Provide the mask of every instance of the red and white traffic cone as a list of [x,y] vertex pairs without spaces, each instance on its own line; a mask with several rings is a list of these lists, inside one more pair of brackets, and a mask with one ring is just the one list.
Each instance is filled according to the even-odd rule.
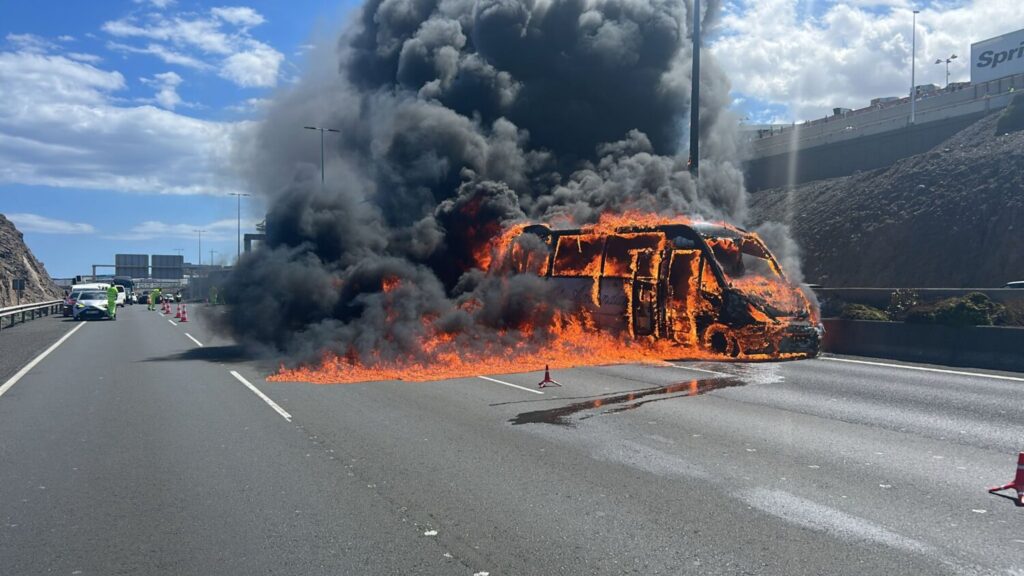
[[561,387],[561,384],[551,378],[549,371],[549,366],[545,364],[545,369],[544,378],[538,385],[539,388],[542,388],[554,386]]
[[1016,473],[1014,481],[1003,486],[993,487],[988,490],[990,493],[995,492],[1012,489],[1016,491],[1017,497],[1018,505],[1024,506],[1024,451],[1019,454]]
[[181,308],[181,313],[180,322],[184,323],[189,321],[188,320],[187,313],[187,309],[185,305],[183,304]]
[[176,311],[175,318],[179,320],[180,320],[182,315],[181,304],[177,302],[176,307]]

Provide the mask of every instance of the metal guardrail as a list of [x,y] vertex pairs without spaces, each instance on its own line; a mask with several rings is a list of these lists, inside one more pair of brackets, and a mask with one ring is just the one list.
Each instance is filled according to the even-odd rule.
[[59,313],[63,304],[63,300],[53,300],[44,302],[20,305],[0,308],[0,330],[3,329],[5,318],[10,318],[10,323],[8,327],[13,326],[17,321],[18,314],[20,315],[22,323],[35,318],[53,313]]

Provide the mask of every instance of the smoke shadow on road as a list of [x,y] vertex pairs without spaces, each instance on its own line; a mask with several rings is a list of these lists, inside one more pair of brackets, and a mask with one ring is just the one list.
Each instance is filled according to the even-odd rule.
[[224,346],[208,346],[192,349],[176,354],[161,357],[149,358],[145,362],[162,362],[167,361],[198,360],[216,362],[243,362],[261,359],[246,350],[243,346],[237,345],[226,345]]

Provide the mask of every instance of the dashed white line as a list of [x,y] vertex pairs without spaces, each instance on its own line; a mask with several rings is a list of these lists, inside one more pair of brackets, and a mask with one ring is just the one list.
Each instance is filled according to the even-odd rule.
[[176,324],[173,320],[168,319],[168,322],[175,326],[177,326],[177,322]]
[[197,345],[202,348],[204,345],[190,334],[189,333],[185,333],[186,336],[190,339]]
[[15,384],[40,362],[77,331],[85,325],[84,322],[79,324],[26,365],[3,384],[0,388],[0,397]]
[[541,391],[528,388],[514,384],[489,377],[485,376],[477,376],[478,378],[522,390],[527,392],[544,395],[544,393]]
[[733,375],[725,373],[710,370],[675,364],[670,362],[668,365],[679,369],[689,370],[722,376],[729,377]]
[[1024,378],[1010,376],[969,372],[935,368],[876,362],[842,358],[824,357],[820,357],[819,360],[842,362],[877,366],[939,373],[975,377],[1024,382]]
[[287,421],[291,422],[292,416],[248,381],[236,371],[233,370],[229,372],[236,378],[276,411]]

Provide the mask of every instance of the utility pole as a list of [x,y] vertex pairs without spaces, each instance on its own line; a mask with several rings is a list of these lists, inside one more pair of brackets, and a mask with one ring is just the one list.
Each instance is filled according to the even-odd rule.
[[916,15],[921,11],[917,10],[913,10],[912,55],[912,73],[910,94],[911,102],[910,124],[914,124],[916,120],[916,75]]
[[693,0],[692,52],[690,119],[690,146],[688,168],[695,181],[698,175],[699,153],[699,133],[700,129],[699,114],[700,105],[699,96],[700,74],[700,0]]
[[[245,193],[230,193],[229,195],[237,197],[237,235],[236,237],[237,243],[236,264],[240,256],[241,241],[240,224],[240,205],[241,197],[245,196],[246,197],[251,196],[251,194]],[[322,180],[323,178],[323,172],[322,174]]]
[[201,257],[202,253],[201,246],[201,234],[206,230],[198,229],[193,229],[194,232],[198,233],[198,256],[199,260],[198,262],[198,266],[202,266]]
[[320,131],[321,139],[321,165],[322,187],[325,181],[324,164],[324,131],[331,132],[340,133],[340,130],[330,128],[326,128],[311,126],[305,126],[304,129],[312,130],[316,130]]
[[210,250],[210,266],[212,267],[214,264],[214,254],[218,253],[214,250]]

